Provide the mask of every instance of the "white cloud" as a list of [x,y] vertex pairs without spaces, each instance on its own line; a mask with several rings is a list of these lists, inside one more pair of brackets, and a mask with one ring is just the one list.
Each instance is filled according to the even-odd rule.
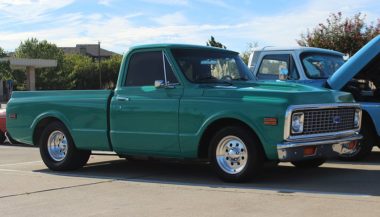
[[[244,23],[246,27],[237,32],[233,32],[231,37],[239,37],[249,41],[245,42],[259,42],[260,46],[274,45],[275,46],[296,46],[296,39],[299,39],[301,33],[305,33],[308,28],[311,29],[320,23],[325,22],[327,17],[332,13],[342,12],[344,16],[351,16],[359,12],[362,12],[369,15],[367,21],[374,21],[373,19],[372,13],[368,11],[368,5],[378,4],[378,8],[380,5],[376,0],[364,0],[360,1],[350,0],[345,1],[327,0],[321,0],[317,1],[311,1],[306,5],[297,7],[278,15],[258,16],[252,16],[251,20]],[[241,36],[236,36],[237,34]]]
[[161,25],[166,25],[170,26],[175,25],[186,24],[188,23],[188,19],[180,12],[174,12],[176,13],[167,14],[159,17],[155,17],[153,20],[155,22]]
[[110,6],[112,2],[112,0],[99,0],[98,3],[99,5]]
[[7,0],[0,0],[0,11],[2,15],[13,20],[16,20],[24,22],[32,22],[43,21],[44,17],[49,13],[60,8],[62,8],[74,2],[74,0],[53,0],[55,1],[47,0],[15,0],[11,1]]
[[[308,28],[313,28],[319,23],[324,21],[330,13],[341,11],[347,16],[351,16],[356,13],[361,12],[368,14],[367,22],[378,18],[378,13],[367,6],[376,4],[379,9],[380,3],[374,0],[363,0],[359,2],[352,0],[348,0],[344,2],[332,0],[311,1],[301,6],[273,15],[255,15],[250,13],[242,15],[236,15],[236,20],[232,20],[227,24],[212,24],[206,22],[195,24],[190,17],[186,17],[182,11],[150,18],[145,14],[138,12],[121,16],[96,13],[90,14],[74,13],[57,16],[52,19],[49,14],[51,11],[68,5],[67,1],[46,1],[40,0],[35,15],[41,23],[48,22],[52,24],[36,29],[29,28],[19,31],[0,28],[0,46],[9,51],[18,46],[21,41],[31,37],[35,37],[41,40],[45,39],[60,46],[74,46],[79,43],[97,43],[98,40],[102,42],[102,47],[122,53],[130,46],[136,44],[169,42],[180,43],[204,44],[211,34],[228,47],[234,50],[243,51],[248,42],[259,42],[260,46],[272,45],[279,46],[295,46],[297,37]],[[5,3],[6,1],[0,0],[0,12],[9,11],[12,7],[17,8],[18,3],[24,7],[32,2],[32,0],[16,1],[12,3]],[[135,17],[141,17],[154,20],[156,24],[146,25],[136,24],[133,20],[140,20]],[[175,1],[159,0],[154,3],[185,5],[190,3],[186,0]],[[144,0],[148,2],[153,2],[153,0]],[[211,0],[198,0],[202,2]],[[0,25],[5,22],[0,20]]]
[[189,5],[189,1],[187,0],[141,0],[141,1],[154,4],[173,5]]
[[223,8],[231,8],[231,5],[227,4],[225,1],[219,0],[198,0],[198,1],[212,5],[217,6]]

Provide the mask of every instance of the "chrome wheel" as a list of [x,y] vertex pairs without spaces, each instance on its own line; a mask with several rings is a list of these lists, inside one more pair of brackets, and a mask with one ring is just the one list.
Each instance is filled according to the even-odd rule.
[[60,131],[56,130],[58,131],[53,131],[49,136],[47,142],[47,146],[48,152],[51,158],[55,161],[59,162],[65,159],[68,149],[68,145],[67,140],[65,134]]
[[229,174],[235,174],[239,173],[246,167],[248,158],[248,152],[246,146],[243,141],[239,138],[235,136],[227,136],[221,139],[216,148],[216,160],[220,168],[225,172]]

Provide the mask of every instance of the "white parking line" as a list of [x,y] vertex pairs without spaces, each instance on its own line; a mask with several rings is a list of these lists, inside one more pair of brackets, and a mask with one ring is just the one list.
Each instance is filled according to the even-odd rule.
[[7,166],[9,166],[22,165],[29,164],[42,163],[42,162],[40,159],[39,161],[35,161],[23,162],[16,163],[6,164],[0,164],[0,167]]

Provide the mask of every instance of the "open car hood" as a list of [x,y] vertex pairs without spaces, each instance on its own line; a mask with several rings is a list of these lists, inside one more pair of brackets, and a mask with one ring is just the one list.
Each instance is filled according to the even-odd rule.
[[[364,46],[354,55],[335,72],[327,81],[329,87],[333,89],[338,90],[342,89],[345,85],[355,77],[360,78],[364,78],[369,76],[374,77],[380,78],[380,35],[373,39]],[[378,73],[377,75],[373,74],[376,72]]]

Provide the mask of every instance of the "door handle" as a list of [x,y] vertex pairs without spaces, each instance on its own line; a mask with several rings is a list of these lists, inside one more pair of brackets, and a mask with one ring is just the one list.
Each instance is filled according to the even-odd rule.
[[125,102],[129,101],[130,99],[131,98],[127,97],[116,96],[116,100],[118,101]]

